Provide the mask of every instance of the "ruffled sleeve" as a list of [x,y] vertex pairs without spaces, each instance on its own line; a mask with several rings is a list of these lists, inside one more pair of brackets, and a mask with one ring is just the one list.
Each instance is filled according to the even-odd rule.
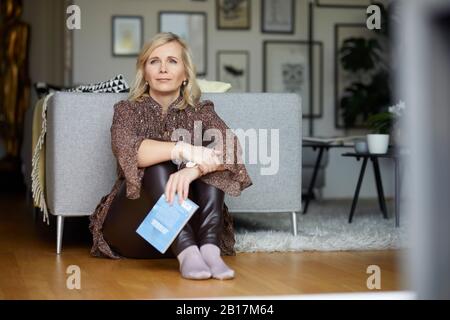
[[111,130],[111,141],[112,151],[117,160],[119,176],[123,176],[126,181],[126,196],[130,199],[136,199],[140,197],[140,190],[145,168],[139,168],[137,158],[138,150],[141,143],[146,137],[139,134],[138,126],[139,124],[138,113],[131,103],[125,100],[122,100],[114,105],[114,112]]
[[[244,189],[252,185],[252,181],[242,160],[242,148],[236,136],[225,123],[217,114],[214,109],[214,105],[212,101],[208,100],[203,100],[199,105],[200,120],[202,121],[203,131],[210,129],[216,129],[222,138],[218,141],[214,141],[213,146],[217,149],[222,148],[222,158],[225,170],[210,173],[200,178],[204,182],[212,185],[222,190],[226,193],[232,196],[239,196]],[[222,146],[217,145],[221,139]]]

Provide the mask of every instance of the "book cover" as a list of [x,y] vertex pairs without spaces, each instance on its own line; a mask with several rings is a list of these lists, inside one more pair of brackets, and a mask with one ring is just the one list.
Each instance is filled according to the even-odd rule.
[[149,212],[137,229],[136,232],[159,251],[164,254],[179,233],[198,208],[198,205],[189,199],[187,199],[180,205],[178,201],[178,195],[176,194],[171,206],[167,201],[163,193],[154,206]]

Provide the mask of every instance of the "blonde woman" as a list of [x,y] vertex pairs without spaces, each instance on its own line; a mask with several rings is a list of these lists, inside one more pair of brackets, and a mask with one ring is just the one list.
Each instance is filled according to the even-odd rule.
[[[102,198],[91,218],[90,229],[93,235],[93,246],[91,252],[94,256],[104,256],[112,258],[178,258],[181,275],[189,279],[232,279],[235,273],[222,260],[221,255],[235,255],[232,219],[224,202],[224,193],[238,197],[243,190],[253,184],[240,158],[241,148],[236,137],[232,134],[232,139],[225,139],[230,133],[227,126],[215,112],[213,103],[208,100],[200,101],[201,93],[196,81],[195,70],[189,48],[178,36],[172,33],[159,33],[143,47],[137,61],[137,73],[128,99],[115,104],[111,132],[112,151],[117,160],[118,178],[110,193]],[[176,193],[180,202],[188,197],[198,204],[199,208],[165,254],[161,254],[136,233],[136,229],[163,192],[168,202],[173,202]],[[208,130],[217,130],[222,136],[212,149],[212,141],[203,141],[195,146],[195,127],[201,123],[201,134]],[[231,153],[232,162],[224,156]],[[183,132],[183,138],[178,137]]]

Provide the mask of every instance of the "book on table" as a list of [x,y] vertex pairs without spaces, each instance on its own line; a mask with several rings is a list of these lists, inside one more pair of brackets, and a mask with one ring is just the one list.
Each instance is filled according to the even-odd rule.
[[333,144],[340,145],[353,143],[355,139],[365,139],[365,136],[341,136],[323,137],[317,136],[319,137],[303,137],[302,140],[304,142],[318,143],[329,144]]
[[180,205],[178,201],[178,196],[176,193],[171,206],[167,201],[163,193],[156,203],[144,219],[137,229],[136,232],[160,252],[164,254],[172,243],[176,237],[198,208],[199,206],[189,199],[184,200]]

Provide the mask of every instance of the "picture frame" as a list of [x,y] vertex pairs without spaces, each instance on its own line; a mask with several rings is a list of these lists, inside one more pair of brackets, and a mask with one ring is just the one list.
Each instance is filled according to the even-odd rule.
[[366,8],[370,5],[372,4],[373,0],[316,0],[316,6],[318,7],[331,8],[361,8]]
[[[303,118],[321,118],[323,114],[323,43],[319,41],[312,41],[312,48],[314,65],[312,69],[313,81],[311,84],[308,55],[310,45],[308,41],[266,40],[263,44],[263,92],[285,92],[298,93],[301,97],[302,102]],[[310,99],[310,89],[313,95]],[[310,113],[312,104],[313,114]]]
[[[339,52],[345,39],[355,37],[374,38],[374,32],[368,29],[365,24],[355,23],[337,23],[334,27],[334,86],[335,108],[335,127],[339,129],[345,128],[344,119],[342,113],[343,112],[340,106],[341,100],[344,95],[345,88],[347,88],[355,79],[347,72],[342,68],[339,57]],[[357,122],[350,128],[359,129],[363,129],[367,128],[363,120]],[[364,76],[371,77],[368,73]]]
[[261,33],[284,34],[293,34],[295,25],[295,0],[261,0]]
[[250,0],[216,0],[216,12],[217,30],[249,30],[251,26],[251,9]]
[[231,87],[230,92],[248,92],[250,83],[249,78],[250,73],[249,66],[249,51],[225,50],[221,50],[217,52],[217,80],[223,82],[230,83]]
[[160,11],[158,17],[158,32],[171,32],[176,34],[188,44],[192,51],[193,61],[196,68],[196,72],[197,76],[204,76],[207,72],[207,16],[205,12],[194,12],[172,11]]
[[134,57],[138,56],[143,44],[143,16],[121,15],[114,15],[111,20],[112,28],[112,55],[115,57]]

